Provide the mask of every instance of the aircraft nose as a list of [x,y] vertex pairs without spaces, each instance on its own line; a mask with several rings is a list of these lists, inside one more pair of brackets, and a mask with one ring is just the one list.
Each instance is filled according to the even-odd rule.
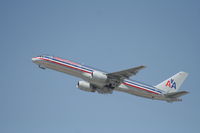
[[33,56],[32,60],[34,63],[39,60],[38,58],[34,57]]

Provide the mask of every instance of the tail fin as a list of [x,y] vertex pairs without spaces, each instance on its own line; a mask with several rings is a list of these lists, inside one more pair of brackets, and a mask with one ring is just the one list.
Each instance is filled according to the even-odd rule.
[[166,92],[166,93],[177,92],[180,87],[188,75],[188,73],[184,72],[180,72],[178,73],[166,80],[155,86],[157,88]]

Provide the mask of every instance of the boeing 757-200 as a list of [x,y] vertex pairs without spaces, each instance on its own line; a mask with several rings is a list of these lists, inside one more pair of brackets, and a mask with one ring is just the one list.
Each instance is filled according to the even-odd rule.
[[168,79],[155,86],[151,86],[137,81],[131,80],[130,79],[131,76],[136,75],[138,71],[146,67],[144,66],[140,66],[120,71],[116,72],[108,73],[91,68],[88,67],[84,65],[68,60],[62,59],[58,57],[50,56],[42,55],[44,56],[40,56],[32,58],[32,61],[38,65],[39,65],[39,67],[43,69],[47,68],[62,72],[83,79],[83,80],[78,82],[76,87],[84,91],[91,92],[96,92],[104,94],[108,93],[112,93],[114,90],[124,92],[138,96],[153,99],[166,101],[168,102],[181,101],[180,97],[188,93],[187,91],[178,91],[183,82],[186,78],[189,75],[185,72],[180,72],[176,74]]

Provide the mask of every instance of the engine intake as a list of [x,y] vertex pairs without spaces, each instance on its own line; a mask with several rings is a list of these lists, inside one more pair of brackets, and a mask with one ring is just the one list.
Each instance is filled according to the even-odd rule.
[[85,81],[80,81],[78,82],[76,87],[80,89],[81,90],[89,92],[95,92],[95,90],[91,85],[91,84]]

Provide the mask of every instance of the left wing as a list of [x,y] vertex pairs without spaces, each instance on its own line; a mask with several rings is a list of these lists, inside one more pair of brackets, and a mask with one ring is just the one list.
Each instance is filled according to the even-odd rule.
[[107,77],[111,77],[117,79],[122,80],[127,78],[128,79],[132,76],[137,74],[138,71],[146,67],[144,66],[140,66],[136,67],[124,70],[116,72],[106,74],[109,76]]

